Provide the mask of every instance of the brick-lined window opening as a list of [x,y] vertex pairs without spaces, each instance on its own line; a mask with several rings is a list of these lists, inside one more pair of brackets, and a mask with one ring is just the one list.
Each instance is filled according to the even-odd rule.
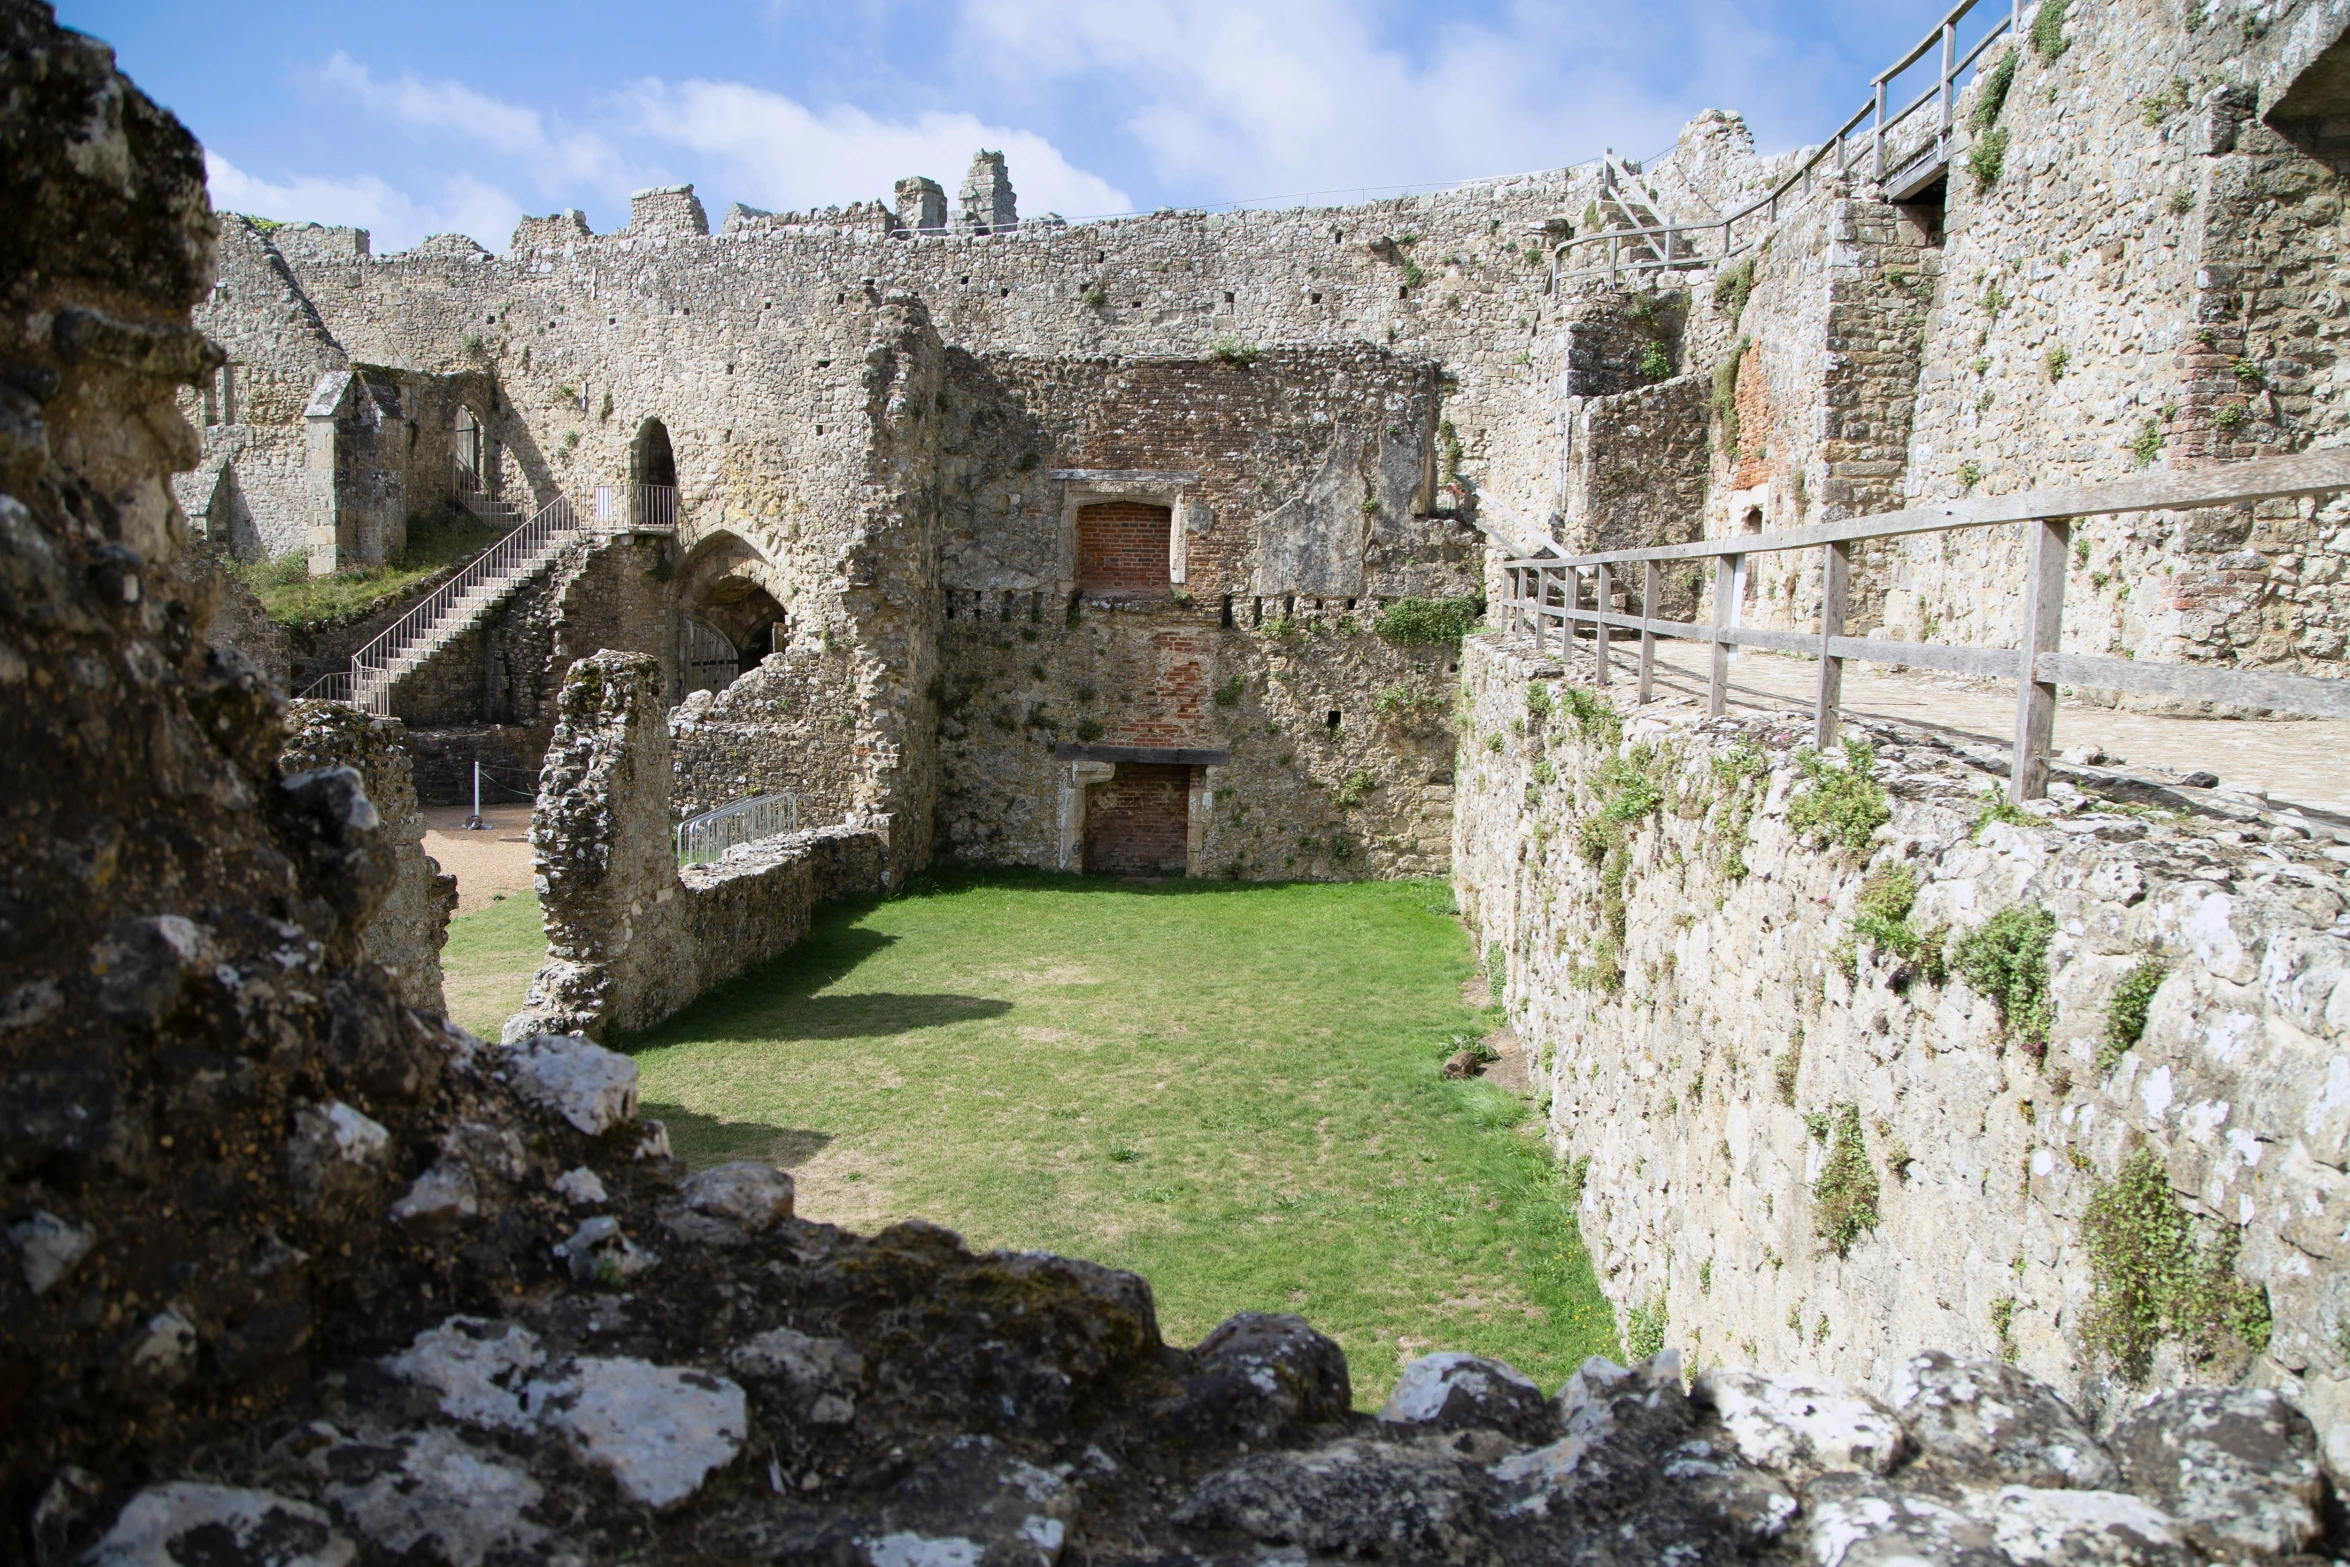
[[1153,763],[1118,763],[1114,778],[1089,790],[1085,822],[1083,864],[1088,872],[1137,875],[1182,875],[1186,873],[1190,766]]
[[1077,579],[1081,590],[1165,591],[1170,585],[1172,511],[1170,507],[1131,502],[1109,502],[1080,506],[1077,515],[1076,537]]

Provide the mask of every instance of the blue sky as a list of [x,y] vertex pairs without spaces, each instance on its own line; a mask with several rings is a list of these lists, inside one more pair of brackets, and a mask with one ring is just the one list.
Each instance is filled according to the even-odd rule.
[[885,196],[897,175],[926,173],[954,191],[976,147],[1005,149],[1023,212],[1077,216],[1455,181],[1581,162],[1608,144],[1631,156],[1657,152],[1702,107],[1744,112],[1765,152],[1819,139],[1862,102],[1871,76],[1939,20],[1928,9],[1855,0],[1573,0],[1412,4],[1396,0],[947,0],[502,3],[62,0],[59,19],[114,44],[125,69],[206,143],[217,204],[282,219],[355,223],[372,230],[380,253],[450,229],[503,249],[517,216],[579,206],[599,232],[624,224],[631,189],[692,180],[716,220],[731,200],[781,210]]

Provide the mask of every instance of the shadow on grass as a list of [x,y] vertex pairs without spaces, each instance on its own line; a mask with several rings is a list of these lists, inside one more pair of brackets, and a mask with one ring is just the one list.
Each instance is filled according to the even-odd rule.
[[763,1161],[788,1171],[806,1162],[833,1140],[832,1134],[810,1129],[781,1127],[756,1121],[728,1121],[696,1113],[677,1103],[644,1101],[639,1110],[644,1117],[659,1120],[668,1132],[674,1152],[689,1165],[697,1168],[746,1158]]
[[1012,1010],[1013,1003],[999,999],[949,993],[866,993],[792,998],[772,1037],[778,1042],[886,1037],[962,1021],[1000,1017]]
[[[760,1028],[779,1041],[882,1037],[968,1020],[1002,1016],[1013,1004],[998,999],[951,994],[879,993],[818,996],[899,938],[857,923],[893,897],[866,896],[834,902],[815,910],[808,935],[788,951],[708,992],[655,1027],[614,1044],[629,1053],[742,1023],[746,1007],[757,1009]],[[1024,868],[945,863],[913,876],[894,898],[916,899],[984,888],[1141,896],[1251,896],[1331,884],[1309,880],[1247,881],[1176,877],[1138,878]],[[1444,908],[1428,905],[1427,913],[1450,913],[1449,897]]]

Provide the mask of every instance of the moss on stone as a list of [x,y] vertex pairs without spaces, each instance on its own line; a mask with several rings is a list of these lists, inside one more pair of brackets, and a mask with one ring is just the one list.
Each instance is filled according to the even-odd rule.
[[1477,598],[1430,599],[1400,598],[1389,604],[1379,617],[1373,629],[1384,639],[1399,646],[1428,646],[1458,643],[1484,611],[1484,602]]
[[2110,1072],[2124,1054],[2137,1045],[2143,1036],[2153,998],[2170,971],[2168,963],[2160,957],[2149,957],[2132,967],[2124,976],[2108,1009],[2107,1024],[2097,1063],[2100,1073]]
[[1718,800],[1723,803],[1723,814],[1709,845],[1709,854],[1717,870],[1729,881],[1741,881],[1750,871],[1743,854],[1750,840],[1750,824],[1760,791],[1754,786],[1768,772],[1768,755],[1758,746],[1746,742],[1725,755],[1714,758],[1711,766]]
[[2239,1233],[2229,1227],[2208,1242],[2198,1240],[2194,1222],[2177,1198],[2160,1158],[2142,1147],[2130,1156],[2113,1182],[2097,1188],[2081,1221],[2092,1274],[2091,1299],[2082,1323],[2082,1343],[2133,1382],[2145,1381],[2155,1349],[2166,1340],[2179,1342],[2194,1362],[2208,1361],[2234,1341],[2255,1352],[2266,1349],[2272,1328],[2266,1290],[2234,1275]]
[[2043,0],[2029,32],[2030,42],[2035,53],[2045,65],[2052,63],[2064,53],[2068,45],[2063,31],[2070,0]]
[[2010,48],[2001,54],[1997,62],[1981,74],[1976,99],[1969,117],[1970,128],[1979,135],[1989,131],[1998,123],[2015,76],[2018,64],[2018,52]]
[[1669,1313],[1665,1295],[1660,1291],[1648,1305],[1635,1305],[1628,1310],[1625,1334],[1625,1347],[1628,1360],[1635,1364],[1652,1358],[1663,1350],[1669,1323]]
[[1721,450],[1734,456],[1739,449],[1740,418],[1736,400],[1736,385],[1740,365],[1751,344],[1751,338],[1741,337],[1725,359],[1713,369],[1711,385],[1711,406],[1721,428]]
[[1611,706],[1588,691],[1574,685],[1563,685],[1557,691],[1557,705],[1574,721],[1578,738],[1611,746],[1621,740],[1622,720]]
[[1844,764],[1841,768],[1827,761],[1819,752],[1806,747],[1795,754],[1806,779],[1789,804],[1788,824],[1797,834],[1822,833],[1829,842],[1857,851],[1866,848],[1876,829],[1891,819],[1885,791],[1875,780],[1875,749],[1865,742],[1848,739],[1843,744]]
[[2056,926],[2054,916],[2040,907],[2019,905],[1999,912],[1982,926],[1959,940],[1951,954],[1951,966],[1977,991],[1993,1000],[1998,1010],[2003,1032],[2036,1057],[2044,1056],[2054,1019],[2054,1001],[2050,992],[2047,951]]
[[1874,1230],[1879,1221],[1880,1184],[1867,1156],[1865,1134],[1857,1104],[1844,1103],[1833,1110],[1833,1139],[1825,1168],[1812,1186],[1815,1232],[1842,1258],[1866,1231]]
[[1982,808],[1969,837],[1978,840],[1986,826],[1995,822],[2021,826],[2040,826],[2040,820],[2013,802],[1997,789],[1987,789],[1978,797]]

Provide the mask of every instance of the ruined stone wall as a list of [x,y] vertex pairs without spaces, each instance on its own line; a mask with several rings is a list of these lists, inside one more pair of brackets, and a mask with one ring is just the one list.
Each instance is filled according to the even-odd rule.
[[287,780],[324,768],[343,767],[356,770],[366,796],[381,819],[380,833],[393,858],[390,890],[362,927],[360,950],[365,959],[389,969],[406,1004],[437,1015],[445,1010],[440,955],[456,905],[456,883],[422,847],[424,825],[401,724],[332,703],[307,701],[290,704],[286,716],[287,738],[276,767]]
[[[2133,1380],[2089,1346],[2089,1325],[2119,1302],[2083,1219],[2145,1148],[2215,1256],[2264,1294],[2274,1326],[2246,1343],[2217,1332],[2199,1361],[2167,1340],[2142,1372],[2157,1381],[2274,1384],[2311,1414],[2338,1466],[2350,1458],[2350,1363],[2338,1329],[2350,1315],[2341,1233],[2350,1209],[2350,947],[2341,848],[2255,810],[2196,815],[2108,803],[2060,782],[2028,822],[1978,824],[1990,778],[1926,735],[1888,729],[1873,736],[1889,817],[1855,849],[1800,827],[1807,778],[1786,731],[1668,704],[1622,720],[1529,710],[1529,684],[1561,690],[1527,644],[1481,634],[1465,650],[1469,726],[1458,790],[1455,883],[1472,932],[1493,951],[1510,1014],[1543,1071],[1553,1143],[1581,1181],[1581,1230],[1612,1300],[1670,1320],[1668,1338],[1703,1363],[1751,1361],[1859,1379],[1882,1374],[1917,1336],[2012,1360],[2109,1418],[2128,1404]],[[2048,910],[2046,1055],[1978,984],[1932,963],[1923,932],[1961,938],[2012,908]],[[2151,955],[2168,965],[2138,1041],[2118,1053],[2105,1043],[2122,978]],[[1912,953],[1859,919],[1895,867],[1916,879]],[[1832,1220],[1865,1187],[1874,1221],[1836,1237]],[[2116,1245],[2143,1256],[2143,1229]]]
[[1451,647],[1396,647],[1371,632],[1372,608],[1302,601],[1291,615],[1269,602],[1264,623],[1220,627],[1214,607],[1086,602],[1075,617],[958,619],[945,627],[940,853],[971,862],[1078,869],[1059,817],[1071,765],[1054,757],[1062,743],[1149,745],[1230,751],[1229,764],[1203,768],[1206,797],[1196,800],[1191,873],[1239,880],[1443,874],[1453,761],[1447,717],[1457,654]]
[[[1445,365],[1467,473],[1501,514],[1540,523],[1557,509],[1556,423],[1548,386],[1559,370],[1558,313],[1546,296],[1549,240],[1533,229],[1586,203],[1596,171],[1590,166],[1357,207],[1207,215],[1180,213],[1063,228],[1029,225],[1011,233],[884,238],[862,223],[831,229],[746,222],[712,237],[669,223],[595,237],[576,224],[527,225],[503,259],[454,245],[377,258],[330,246],[305,251],[292,263],[338,341],[361,357],[445,372],[475,362],[493,367],[531,427],[532,475],[579,489],[626,470],[626,446],[645,417],[662,417],[678,444],[690,516],[705,531],[768,512],[742,489],[751,476],[788,488],[797,461],[775,461],[775,445],[817,440],[861,361],[838,337],[848,320],[893,290],[920,296],[949,346],[1038,357],[1144,355],[1202,358],[1222,339],[1244,348],[1365,342]],[[1709,190],[1751,178],[1751,151],[1740,138],[1698,138],[1677,187]]]
[[[1569,472],[1564,533],[1571,549],[1596,551],[1685,542],[1702,536],[1707,494],[1710,383],[1706,375],[1696,373],[1613,395],[1575,399],[1569,409]],[[1623,575],[1637,601],[1639,578],[1636,566]],[[1684,618],[1689,605],[1683,602],[1670,618]]]
[[[1712,446],[1704,511],[1706,537],[1785,529],[1899,508],[1926,311],[1942,263],[1916,213],[1860,197],[1832,182],[1786,217],[1754,260],[1749,294],[1709,286],[1693,317],[1705,323],[1709,348],[1688,362],[1708,375]],[[1740,623],[1780,629],[1816,629],[1821,578],[1817,552],[1750,560]],[[1879,625],[1888,584],[1874,544],[1856,548],[1846,627],[1857,632]],[[1711,576],[1682,569],[1685,584],[1702,595],[1701,616],[1711,614]]]
[[860,768],[855,746],[855,691],[847,648],[817,645],[771,654],[721,692],[695,692],[669,714],[673,763],[672,812],[679,819],[757,794],[788,793],[795,797],[800,823],[812,826],[844,822],[857,803]]
[[320,376],[346,367],[348,361],[267,235],[249,219],[233,214],[222,219],[217,277],[210,293],[197,309],[197,326],[222,347],[228,362],[178,398],[181,410],[201,434],[203,459],[195,469],[174,478],[175,493],[188,516],[204,519],[210,540],[226,556],[244,560],[270,559],[306,550],[312,509],[303,410]]
[[191,526],[188,539],[172,564],[183,595],[192,601],[208,601],[212,606],[207,634],[215,645],[233,649],[260,670],[275,690],[288,691],[293,663],[292,647],[284,628],[270,620],[259,598],[225,567],[226,561],[221,549]]
[[[2250,90],[2271,56],[2325,9],[2312,6],[2298,22],[2188,29],[2168,11],[2076,7],[2062,29],[2068,46],[2052,60],[2027,46],[1993,132],[2007,141],[1995,183],[1954,168],[1949,198],[1946,282],[1935,302],[1906,487],[1927,498],[2096,481],[2141,468],[2243,458],[2340,440],[2346,416],[2340,390],[2340,175],[2254,118]],[[2132,515],[2081,522],[2067,595],[2066,650],[2336,672],[2346,635],[2342,502],[2320,508],[2282,503],[2238,513]],[[1923,537],[1900,548],[1887,619],[1897,635],[2012,644],[2021,582],[2020,545],[2005,537],[1953,544]]]
[[658,662],[645,656],[605,651],[578,661],[567,674],[532,825],[535,875],[548,938],[548,957],[504,1033],[513,1042],[541,1033],[583,1033],[597,1039],[650,1027],[721,983],[782,953],[801,938],[816,903],[882,890],[889,865],[886,836],[866,827],[822,827],[753,845],[714,864],[679,872],[671,828],[671,744]]
[[[1426,873],[1441,868],[1441,830],[1426,818],[1426,789],[1446,787],[1450,747],[1438,721],[1449,694],[1443,653],[1396,649],[1369,633],[1393,599],[1475,596],[1482,538],[1454,514],[1430,512],[1437,488],[1439,389],[1433,368],[1360,346],[1219,360],[1032,360],[1014,355],[954,356],[944,474],[945,802],[938,833],[943,852],[982,862],[1059,866],[1073,843],[1059,817],[1072,774],[1052,753],[1062,743],[1230,750],[1231,766],[1208,768],[1193,871],[1246,877]],[[1121,496],[1168,507],[1177,543],[1155,589],[1089,590],[1080,584],[1073,530],[1079,505]]]
[[[2133,1411],[2100,1440],[2045,1387],[1998,1363],[1907,1358],[1885,1396],[1711,1367],[1685,1392],[1678,1357],[1582,1367],[1553,1401],[1508,1366],[1450,1353],[1414,1361],[1377,1417],[1354,1411],[1343,1351],[1296,1316],[1240,1313],[1191,1349],[1163,1344],[1145,1279],[1035,1252],[974,1255],[947,1231],[910,1221],[869,1239],[795,1217],[790,1177],[761,1163],[685,1172],[659,1123],[639,1118],[636,1064],[574,1036],[490,1046],[405,1006],[358,941],[392,874],[378,811],[344,768],[276,779],[283,715],[273,692],[205,641],[205,606],[168,569],[185,532],[164,480],[199,455],[170,402],[218,361],[187,319],[207,280],[211,227],[196,144],[41,6],[0,10],[0,280],[0,720],[0,799],[21,852],[0,864],[0,1183],[11,1267],[0,1268],[0,1555],[12,1561],[1098,1561],[1133,1554],[1239,1561],[1280,1553],[1509,1564],[1597,1561],[2287,1561],[2344,1549],[2308,1423],[2265,1389],[2170,1394]],[[575,705],[662,737],[654,661],[613,655],[629,696]],[[606,815],[632,839],[664,835],[632,808]]]

